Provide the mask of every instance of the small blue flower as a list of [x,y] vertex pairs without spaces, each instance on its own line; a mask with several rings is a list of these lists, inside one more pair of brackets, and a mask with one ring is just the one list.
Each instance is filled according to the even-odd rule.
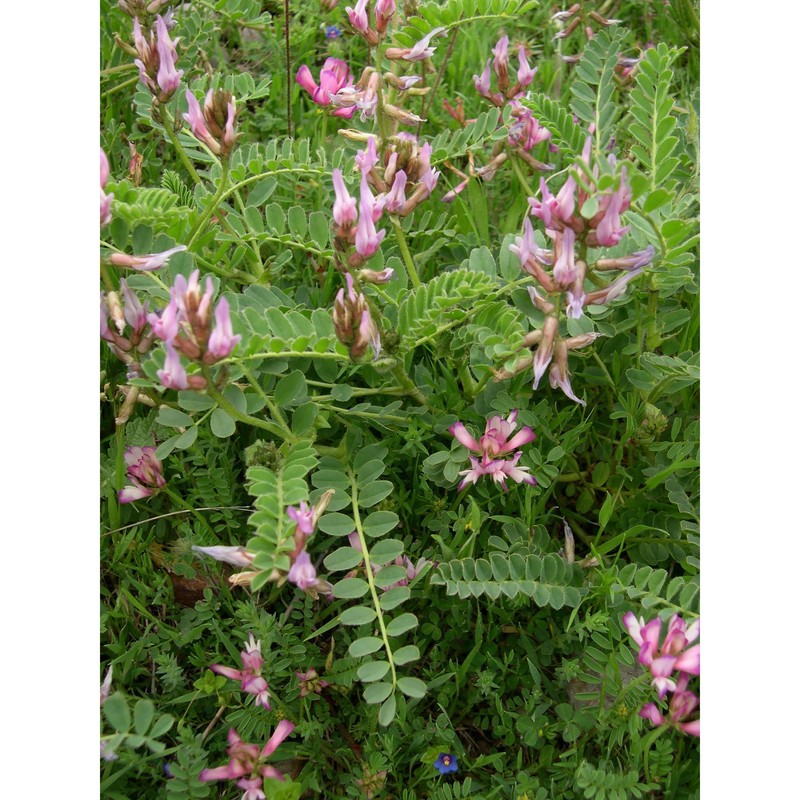
[[441,774],[445,774],[457,771],[458,767],[456,756],[448,753],[440,753],[439,756],[433,765]]
[[329,39],[334,39],[338,38],[342,36],[342,31],[338,27],[334,25],[326,26],[325,37]]

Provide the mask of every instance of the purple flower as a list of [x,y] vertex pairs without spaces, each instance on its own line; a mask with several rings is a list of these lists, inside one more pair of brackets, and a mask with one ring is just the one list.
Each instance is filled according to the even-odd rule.
[[325,38],[332,39],[338,38],[342,36],[342,31],[335,25],[330,25],[326,27],[325,34]]
[[187,374],[185,369],[182,364],[180,356],[169,341],[165,341],[165,346],[167,353],[163,369],[157,371],[157,375],[162,384],[166,388],[170,388],[180,390],[184,390],[189,387]]
[[404,170],[400,170],[395,175],[392,187],[385,199],[385,210],[392,214],[398,214],[402,212],[406,204],[406,200],[405,189],[407,181],[407,176]]
[[204,143],[218,156],[220,152],[220,146],[208,129],[203,112],[195,96],[191,91],[187,90],[186,95],[188,106],[188,113],[184,113],[183,117],[188,123],[195,138]]
[[682,673],[675,686],[674,692],[670,700],[668,717],[665,717],[654,703],[646,703],[639,712],[640,717],[650,720],[653,725],[658,726],[669,725],[691,735],[700,737],[700,719],[685,721],[687,717],[692,714],[699,704],[699,698],[692,692],[687,690],[690,674]]
[[375,136],[369,136],[366,148],[355,155],[355,161],[356,165],[360,170],[363,176],[368,175],[371,171],[379,162],[379,158],[377,154],[376,141]]
[[315,586],[317,582],[317,574],[315,569],[305,548],[297,557],[288,574],[288,580],[293,583],[300,589],[304,591],[311,587]]
[[128,503],[150,496],[167,484],[163,474],[163,466],[159,459],[155,457],[156,447],[140,447],[127,447],[123,458],[127,468],[127,477],[131,482],[118,492],[118,499],[120,503]]
[[521,45],[518,50],[520,65],[517,74],[517,78],[521,88],[526,88],[532,82],[537,71],[537,67],[531,70],[527,61],[525,48]]
[[577,272],[575,261],[575,233],[570,227],[565,227],[563,231],[556,231],[554,242],[554,260],[553,277],[560,286],[566,288],[576,280]]
[[485,68],[481,75],[473,75],[473,81],[476,89],[480,95],[486,98],[491,98],[491,59],[488,59]]
[[508,50],[509,38],[507,35],[500,38],[492,51],[494,58],[493,64],[495,72],[500,80],[500,81],[507,80],[508,70]]
[[624,273],[602,289],[591,292],[585,296],[585,303],[591,305],[601,305],[616,299],[624,294],[629,282],[640,275],[643,271],[643,267],[638,267]]
[[458,766],[457,759],[455,755],[448,753],[440,753],[433,765],[441,774],[445,774],[458,771]]
[[122,253],[115,253],[111,255],[110,260],[114,265],[129,267],[141,271],[151,271],[162,267],[167,264],[171,256],[178,252],[186,251],[187,247],[183,245],[179,245],[164,252],[140,256],[132,256]]
[[241,339],[241,335],[234,335],[233,333],[228,302],[223,296],[218,302],[215,311],[215,326],[208,342],[208,353],[216,359],[220,359],[228,357]]
[[299,508],[291,506],[287,509],[287,514],[291,520],[295,522],[298,530],[307,536],[313,533],[316,522],[314,509],[308,506],[305,501],[301,501]]

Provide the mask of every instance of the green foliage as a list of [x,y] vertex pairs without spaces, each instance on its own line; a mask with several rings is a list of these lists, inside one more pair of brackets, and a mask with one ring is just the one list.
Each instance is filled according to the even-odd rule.
[[536,605],[559,609],[565,606],[574,608],[580,604],[583,592],[580,587],[580,577],[573,565],[566,564],[563,559],[551,554],[541,557],[533,552],[525,555],[515,551],[507,555],[492,551],[487,558],[468,558],[452,560],[441,564],[431,578],[432,585],[445,585],[448,595],[458,595],[461,599],[486,595],[493,600],[497,600],[502,596],[512,599],[520,595],[533,599]]
[[651,787],[639,781],[638,771],[619,772],[612,769],[604,762],[599,767],[594,767],[588,762],[583,762],[579,767],[576,773],[575,780],[576,788],[582,789],[583,798],[592,798],[596,800],[628,800],[628,798],[643,798]]
[[541,93],[533,92],[521,102],[530,109],[539,123],[551,132],[551,141],[563,151],[567,157],[575,158],[580,154],[585,142],[586,132],[574,122],[572,112],[560,103]]
[[394,33],[393,40],[399,47],[410,47],[436,27],[443,27],[448,30],[473,22],[494,18],[503,18],[512,19],[527,12],[537,4],[532,0],[447,0],[443,3],[429,1],[419,4],[413,16],[408,18],[408,24]]
[[308,487],[304,477],[316,466],[317,458],[311,444],[301,443],[290,448],[274,471],[258,465],[247,470],[248,490],[255,498],[254,504],[255,510],[248,523],[255,528],[255,535],[247,542],[247,548],[256,555],[252,566],[264,571],[252,584],[254,589],[260,588],[267,580],[271,571],[277,568],[288,572],[290,565],[288,554],[294,549],[293,539],[289,535],[289,528],[293,525],[286,515],[286,508],[291,505],[297,505],[308,498]]
[[576,68],[576,78],[571,87],[572,100],[570,106],[573,112],[587,125],[594,124],[595,129],[593,145],[596,152],[605,150],[614,132],[613,124],[619,113],[619,105],[614,102],[614,71],[621,42],[622,34],[617,27],[599,30],[588,43]]

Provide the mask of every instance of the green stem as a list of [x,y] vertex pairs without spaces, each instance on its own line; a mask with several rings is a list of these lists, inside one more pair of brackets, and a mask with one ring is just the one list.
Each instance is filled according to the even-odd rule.
[[412,396],[420,405],[430,408],[427,398],[419,389],[407,373],[402,363],[398,362],[392,369],[392,374],[398,381],[398,382],[408,395]]
[[535,196],[535,193],[529,184],[520,167],[519,160],[516,155],[512,155],[511,159],[512,167],[523,189],[529,197]]
[[358,487],[355,474],[349,470],[351,486],[352,507],[354,520],[364,561],[364,569],[375,609],[377,614],[377,619],[391,671],[393,690],[397,683],[397,677],[391,647],[389,643],[388,636],[382,613],[380,602],[377,592],[368,548],[360,517],[358,505]]
[[229,416],[236,420],[251,426],[260,428],[267,431],[280,438],[295,443],[297,439],[272,422],[255,417],[240,411],[233,406],[216,387],[209,367],[203,366],[203,375],[207,382],[206,391]]
[[201,217],[197,222],[190,233],[189,239],[187,247],[190,250],[202,231],[205,225],[215,212],[221,200],[226,188],[229,174],[229,162],[227,158],[222,161],[222,173],[217,191]]
[[164,128],[178,155],[195,184],[200,185],[202,181],[177,137],[174,128],[174,119],[171,115],[167,107],[162,105],[158,107],[159,114]]
[[116,93],[121,90],[135,84],[139,81],[139,77],[137,75],[107,90],[101,94],[101,99],[109,96]]
[[129,71],[137,69],[137,66],[133,63],[127,63],[108,68],[100,71],[100,76],[102,77],[115,74],[122,72]]
[[414,288],[419,288],[421,283],[404,235],[401,224],[397,218],[390,215],[389,218],[394,228],[405,266],[409,277]]

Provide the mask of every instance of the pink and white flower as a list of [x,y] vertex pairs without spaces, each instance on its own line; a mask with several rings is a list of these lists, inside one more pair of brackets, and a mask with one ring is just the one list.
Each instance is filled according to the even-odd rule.
[[127,477],[131,482],[118,492],[118,499],[120,503],[129,503],[150,496],[167,484],[163,474],[163,467],[161,462],[155,455],[156,447],[140,447],[136,446],[127,448],[124,455],[124,460],[127,470]]
[[245,648],[240,654],[242,665],[241,671],[236,669],[217,664],[210,664],[209,669],[215,673],[240,682],[242,690],[256,697],[255,704],[269,710],[270,706],[269,699],[270,695],[267,682],[261,675],[261,670],[264,662],[262,653],[260,640],[256,640],[251,632],[248,639],[245,643]]

